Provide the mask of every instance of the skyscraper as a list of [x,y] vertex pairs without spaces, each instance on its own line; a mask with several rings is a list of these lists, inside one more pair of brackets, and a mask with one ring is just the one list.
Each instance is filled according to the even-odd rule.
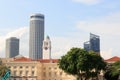
[[88,51],[90,50],[90,41],[86,41],[88,42],[84,42],[84,49]]
[[30,34],[29,49],[29,56],[30,58],[35,60],[40,59],[42,59],[42,48],[44,37],[44,15],[42,14],[34,14],[30,16]]
[[100,53],[100,40],[99,36],[94,34],[90,33],[90,46],[91,50],[92,50],[96,52]]
[[84,49],[88,51],[92,50],[93,51],[99,54],[100,54],[100,37],[97,35],[90,33],[90,41],[85,42],[84,45]]
[[19,55],[19,39],[18,39],[15,37],[11,37],[10,39],[9,37],[6,41],[6,58],[11,58],[16,56]]

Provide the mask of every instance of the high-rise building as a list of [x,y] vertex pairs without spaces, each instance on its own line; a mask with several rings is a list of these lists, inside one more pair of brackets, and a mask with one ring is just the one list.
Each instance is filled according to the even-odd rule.
[[90,33],[90,41],[85,42],[84,45],[84,49],[88,51],[92,50],[93,51],[99,54],[100,54],[100,37],[97,35]]
[[30,16],[30,34],[29,49],[29,56],[30,58],[35,60],[42,59],[42,48],[44,37],[44,15],[42,14],[34,14]]
[[51,59],[51,41],[48,35],[44,40],[43,43],[43,59]]
[[6,41],[6,58],[11,58],[16,56],[19,55],[19,39],[18,39],[15,37],[11,37],[10,39],[9,37]]
[[90,41],[86,41],[88,42],[84,42],[84,49],[88,51],[90,50]]
[[100,53],[100,40],[99,36],[94,34],[90,33],[90,46],[91,50],[92,50],[96,52]]

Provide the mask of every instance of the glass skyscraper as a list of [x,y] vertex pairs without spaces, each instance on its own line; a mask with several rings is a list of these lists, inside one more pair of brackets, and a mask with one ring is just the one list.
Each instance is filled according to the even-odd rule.
[[30,16],[30,37],[29,41],[30,39],[29,44],[29,57],[34,60],[42,59],[42,48],[44,37],[44,15],[42,14],[34,14]]
[[93,51],[97,53],[100,53],[100,37],[97,35],[90,33],[90,40],[84,43],[84,49],[88,51],[92,50]]
[[88,51],[90,50],[90,41],[86,41],[88,42],[84,42],[84,49]]
[[90,33],[90,49],[96,52],[100,52],[100,40],[99,36],[94,34]]

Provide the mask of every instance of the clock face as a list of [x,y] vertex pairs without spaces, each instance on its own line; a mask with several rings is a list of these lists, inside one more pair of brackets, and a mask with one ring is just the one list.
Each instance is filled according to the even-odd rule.
[[49,48],[47,47],[43,48],[46,50]]

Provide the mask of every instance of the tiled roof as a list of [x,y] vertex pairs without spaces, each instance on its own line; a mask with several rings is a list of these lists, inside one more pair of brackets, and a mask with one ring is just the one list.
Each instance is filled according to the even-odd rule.
[[14,58],[14,61],[33,61],[29,58],[24,57],[20,57],[18,58]]
[[52,62],[53,63],[57,63],[58,61],[58,59],[43,59],[37,60],[33,60],[29,58],[23,57],[17,57],[16,59],[15,57],[13,61],[17,62],[17,61],[21,62],[32,61],[37,61],[43,63],[48,63]]
[[120,57],[115,56],[113,57],[104,61],[108,62],[113,62],[120,61]]
[[58,61],[58,59],[42,59],[37,61],[40,61],[42,63],[48,63],[52,62],[53,63],[57,63]]

